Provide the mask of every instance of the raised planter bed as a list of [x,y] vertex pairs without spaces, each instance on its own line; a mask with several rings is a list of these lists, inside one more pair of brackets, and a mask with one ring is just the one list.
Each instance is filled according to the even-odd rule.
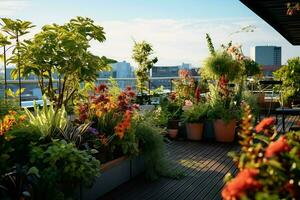
[[117,159],[111,161],[102,165],[101,166],[101,174],[96,180],[91,188],[80,188],[80,191],[78,195],[78,199],[87,200],[94,200],[98,198],[117,187],[122,184],[128,181],[132,178],[143,172],[145,168],[144,160],[143,156],[138,156],[133,158],[129,158],[124,156]]

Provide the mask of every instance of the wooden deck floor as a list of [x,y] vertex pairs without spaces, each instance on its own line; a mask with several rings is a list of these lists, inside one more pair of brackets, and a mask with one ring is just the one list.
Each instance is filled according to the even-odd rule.
[[[173,200],[177,199],[179,200],[206,199],[210,200],[217,199],[221,199],[220,192],[224,184],[223,181],[224,176],[229,172],[234,173],[237,171],[231,159],[226,155],[230,151],[238,151],[239,148],[237,144],[226,144],[201,142],[173,141],[167,145],[168,157],[175,162],[173,169],[180,169],[187,175],[183,179],[177,180],[163,178],[159,181],[155,182],[146,182],[142,174],[141,175],[122,185],[112,191],[99,199],[104,200]],[[286,131],[296,122],[300,120],[300,116],[291,116],[286,118]],[[282,132],[282,122],[280,118],[278,118],[277,131]]]
[[115,189],[100,199],[111,200],[129,200],[166,199],[220,199],[220,191],[223,185],[223,178],[228,171],[234,173],[236,170],[231,159],[226,155],[230,151],[239,149],[237,145],[229,144],[207,143],[191,142],[181,141],[183,142],[175,141],[167,145],[169,158],[176,162],[174,168],[182,170],[186,175],[183,179],[177,180],[164,178],[156,182],[146,182],[142,175],[141,175]]

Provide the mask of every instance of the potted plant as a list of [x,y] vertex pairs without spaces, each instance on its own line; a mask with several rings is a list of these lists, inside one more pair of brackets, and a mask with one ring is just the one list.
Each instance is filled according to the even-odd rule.
[[182,117],[184,122],[186,122],[187,138],[190,140],[200,140],[202,139],[203,131],[203,122],[207,115],[208,105],[206,104],[192,104],[192,102],[187,100],[185,105],[183,109],[184,111]]
[[237,122],[239,118],[239,112],[240,114],[238,107],[234,105],[231,105],[227,108],[223,105],[221,103],[217,104],[216,104],[209,109],[208,113],[209,119],[213,120],[213,124],[215,136],[216,141],[221,142],[233,142],[235,137],[235,130]]
[[244,57],[240,47],[233,46],[231,42],[226,46],[222,45],[221,51],[215,51],[209,35],[207,35],[207,41],[209,49],[211,54],[205,61],[203,71],[203,73],[214,83],[209,86],[210,91],[209,96],[209,103],[211,107],[209,114],[210,118],[214,120],[214,124],[215,134],[216,140],[222,142],[231,142],[234,140],[235,132],[236,122],[238,118],[238,105],[241,99],[239,98],[243,88],[240,81],[243,76]]
[[182,112],[182,108],[181,103],[177,100],[177,96],[176,93],[170,93],[166,98],[162,98],[161,101],[161,107],[163,111],[166,115],[168,120],[167,121],[167,132],[170,138],[176,138],[178,134],[180,125],[180,119]]

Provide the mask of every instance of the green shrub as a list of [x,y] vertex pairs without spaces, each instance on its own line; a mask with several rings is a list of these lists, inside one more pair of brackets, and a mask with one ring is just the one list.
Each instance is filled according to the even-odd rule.
[[190,123],[194,123],[199,122],[207,118],[207,113],[209,109],[209,105],[207,104],[197,104],[199,105],[194,105],[190,108],[184,111],[182,117],[184,121]]
[[51,193],[50,191],[57,192],[57,190],[66,194],[70,191],[74,191],[72,190],[81,183],[86,186],[90,186],[94,181],[96,177],[100,174],[100,162],[90,155],[85,151],[78,150],[73,143],[68,143],[63,140],[53,140],[53,143],[37,146],[33,146],[31,153],[30,165],[38,170],[39,179],[37,187],[39,195],[45,192],[50,196],[46,196],[50,199]]
[[172,164],[166,157],[166,151],[165,147],[164,138],[162,134],[163,130],[153,124],[150,118],[146,118],[148,119],[143,119],[143,121],[136,124],[135,127],[136,135],[139,141],[140,145],[140,150],[142,154],[145,158],[146,171],[145,172],[146,178],[152,180],[156,180],[160,178],[158,177],[164,176],[174,178],[179,178],[183,175],[177,171],[171,171]]
[[228,80],[232,81],[238,78],[241,71],[241,67],[239,62],[233,59],[232,56],[225,52],[218,52],[217,54],[211,55],[205,60],[204,64],[204,68],[205,74],[209,75],[211,79],[218,79],[222,76],[225,75]]

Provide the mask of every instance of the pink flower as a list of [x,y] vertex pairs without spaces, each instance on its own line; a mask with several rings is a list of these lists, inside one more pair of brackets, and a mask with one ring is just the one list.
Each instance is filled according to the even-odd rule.
[[186,110],[190,109],[193,105],[192,101],[188,100],[185,100],[185,104],[182,109],[185,111]]

